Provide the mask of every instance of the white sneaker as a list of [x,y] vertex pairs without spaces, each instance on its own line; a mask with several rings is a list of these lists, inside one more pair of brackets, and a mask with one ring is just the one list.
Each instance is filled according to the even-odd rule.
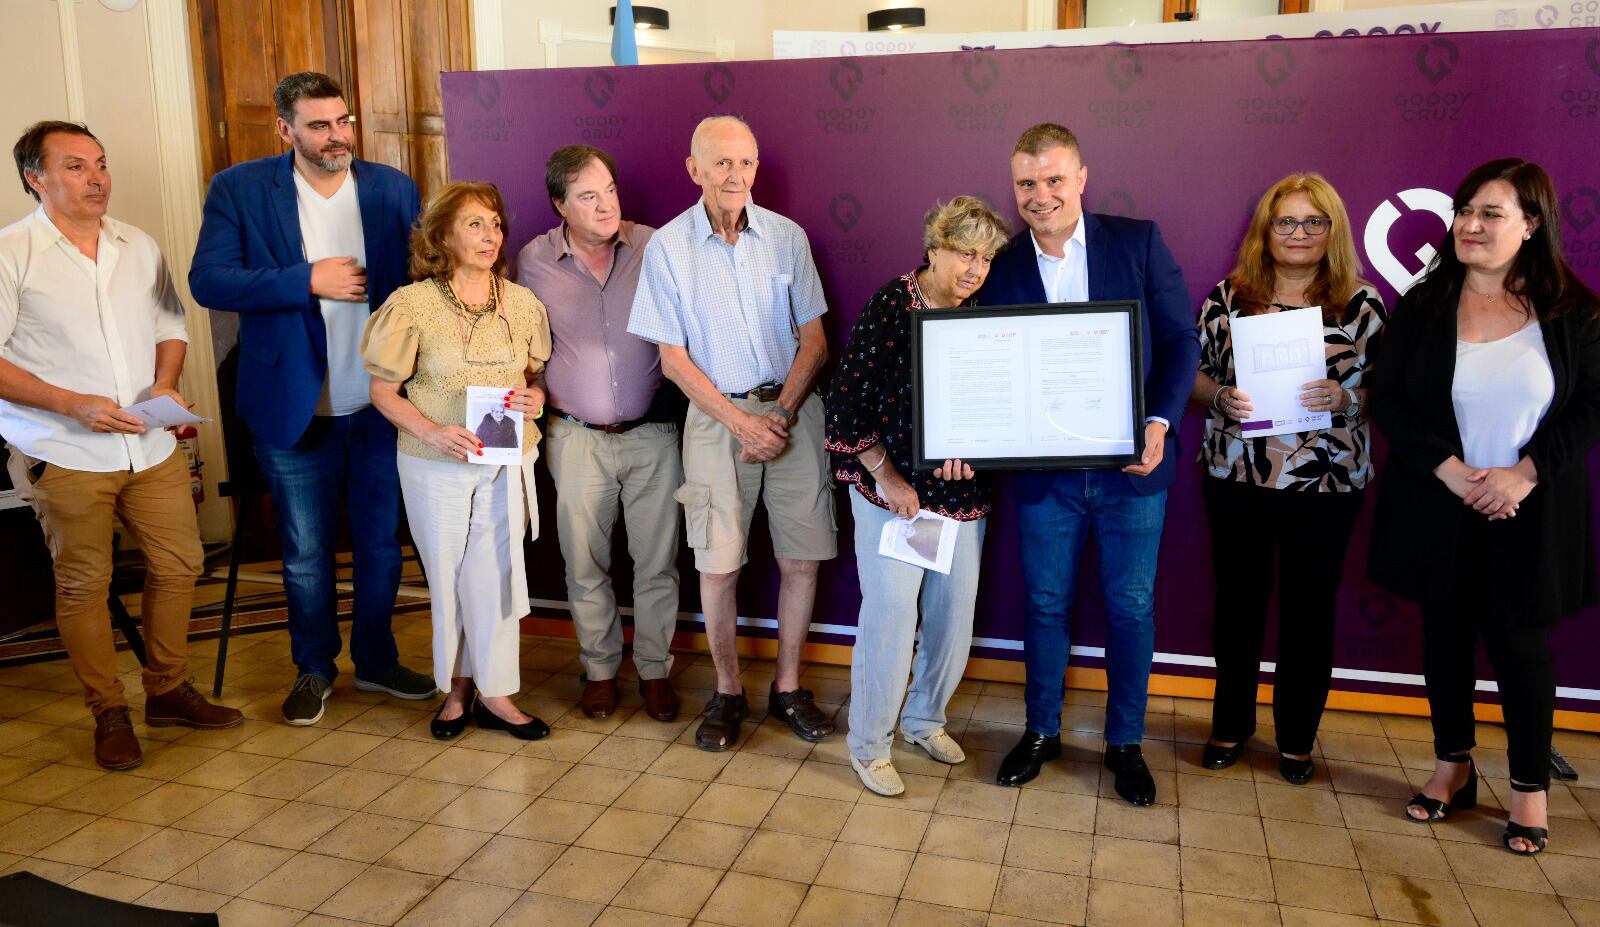
[[868,761],[865,765],[853,756],[850,760],[851,765],[867,788],[880,795],[891,797],[904,793],[906,787],[889,759]]
[[903,730],[902,736],[906,742],[922,747],[931,757],[940,762],[953,765],[964,762],[966,758],[963,749],[942,728],[925,737],[919,737]]

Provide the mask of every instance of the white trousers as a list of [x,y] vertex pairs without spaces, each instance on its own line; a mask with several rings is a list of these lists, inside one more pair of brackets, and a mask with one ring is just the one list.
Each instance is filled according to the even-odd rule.
[[509,480],[522,477],[519,468],[430,461],[400,453],[397,458],[403,497],[411,532],[426,575],[432,601],[434,676],[439,689],[449,692],[452,677],[472,677],[482,696],[514,696],[520,689],[519,651],[521,618],[528,612],[526,599],[517,604],[513,590],[513,547],[523,544],[524,520],[510,518]]

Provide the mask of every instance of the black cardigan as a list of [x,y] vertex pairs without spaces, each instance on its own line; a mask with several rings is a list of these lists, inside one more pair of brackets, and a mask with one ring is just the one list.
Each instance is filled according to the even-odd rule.
[[[1461,583],[1479,583],[1485,597],[1508,608],[1504,618],[1516,626],[1543,627],[1596,603],[1595,544],[1592,524],[1587,455],[1600,438],[1600,323],[1591,311],[1570,311],[1540,324],[1556,384],[1552,405],[1521,452],[1537,467],[1538,483],[1513,518],[1491,523],[1464,505],[1431,471],[1450,456],[1464,457],[1452,400],[1457,335],[1454,299],[1448,309],[1421,305],[1413,293],[1402,297],[1391,319],[1371,381],[1370,411],[1390,450],[1379,483],[1368,571],[1373,582],[1413,601],[1440,601]],[[1483,520],[1493,562],[1501,567],[1492,577],[1461,576],[1455,567],[1461,529],[1474,527],[1468,519]]]

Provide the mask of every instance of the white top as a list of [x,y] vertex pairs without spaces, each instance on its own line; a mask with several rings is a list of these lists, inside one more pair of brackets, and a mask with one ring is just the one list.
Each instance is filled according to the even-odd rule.
[[1088,302],[1087,258],[1085,223],[1081,215],[1072,236],[1064,245],[1064,256],[1059,258],[1049,255],[1042,250],[1035,236],[1029,235],[1035,251],[1040,275],[1045,290],[1047,302]]
[[[349,415],[370,405],[370,380],[359,350],[360,340],[370,314],[369,303],[320,299],[320,305],[326,331],[328,372],[316,410],[317,415]],[[314,262],[330,257],[353,256],[359,266],[366,267],[364,237],[354,172],[346,170],[344,182],[332,196],[324,198],[295,170],[294,175],[305,260]]]
[[1452,386],[1452,398],[1467,465],[1475,468],[1516,466],[1522,449],[1531,438],[1553,401],[1555,384],[1540,325],[1535,320],[1510,336],[1484,344],[1457,341],[1455,374]]
[[[105,216],[102,220],[96,260],[88,259],[53,225],[42,208],[0,231],[0,357],[57,388],[110,398],[122,406],[148,399],[154,384],[156,344],[171,340],[188,342],[182,309],[156,241],[138,229]],[[67,416],[0,400],[0,434],[24,455],[68,469],[93,472],[141,471],[166,461],[175,448],[175,438],[164,429],[150,429],[140,436],[92,432]]]

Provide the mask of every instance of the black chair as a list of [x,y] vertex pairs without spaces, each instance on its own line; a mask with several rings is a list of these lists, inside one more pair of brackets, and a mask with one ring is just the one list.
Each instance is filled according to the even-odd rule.
[[266,492],[266,486],[252,449],[252,439],[248,428],[235,412],[235,404],[239,347],[234,345],[217,369],[219,401],[229,479],[218,486],[219,495],[234,500],[235,529],[233,534],[218,642],[213,697],[220,697],[224,678],[232,621],[236,605],[238,577],[244,544],[251,530],[258,527],[252,524]]
[[79,927],[83,925],[116,925],[120,927],[215,927],[220,923],[217,914],[167,911],[104,898],[57,884],[32,873],[24,871],[0,877],[0,927]]

